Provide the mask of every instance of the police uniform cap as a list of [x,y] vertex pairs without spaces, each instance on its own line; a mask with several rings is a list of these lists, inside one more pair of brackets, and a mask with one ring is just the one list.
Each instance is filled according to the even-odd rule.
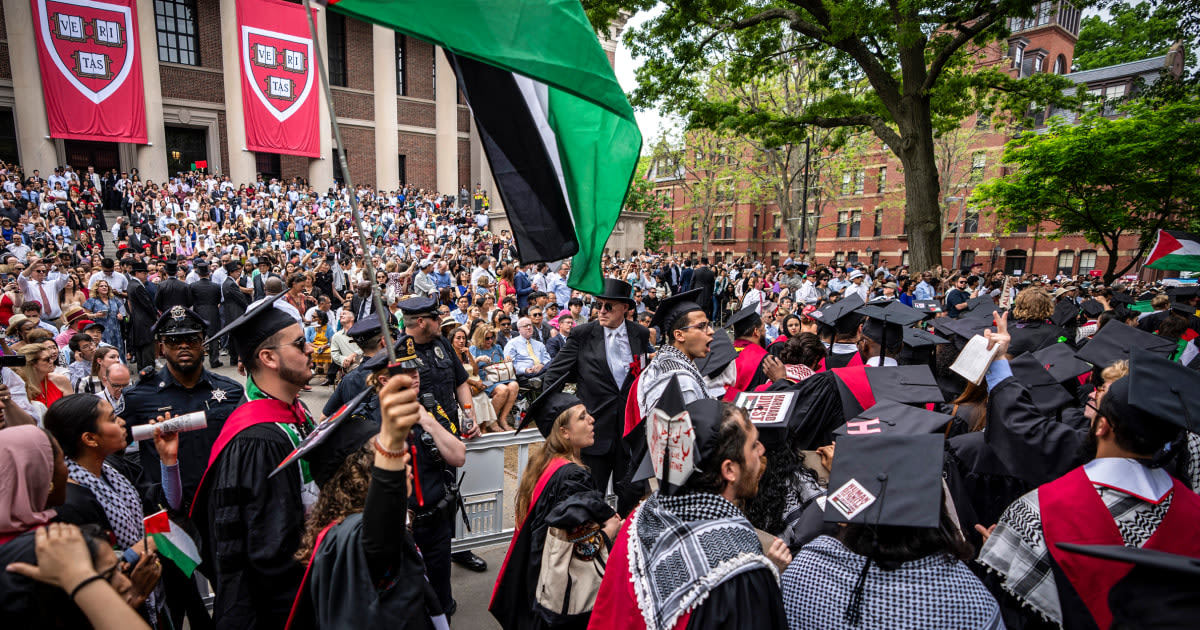
[[1128,360],[1133,348],[1140,347],[1160,356],[1168,357],[1176,350],[1176,342],[1125,324],[1115,319],[1107,323],[1093,336],[1091,340],[1078,351],[1075,356],[1099,368],[1105,368],[1120,360]]
[[732,330],[735,336],[739,337],[748,333],[761,323],[761,316],[757,313],[758,303],[753,303],[744,307],[731,316],[725,326],[725,328]]
[[696,301],[702,291],[701,289],[694,289],[689,291],[678,293],[662,300],[651,321],[649,326],[657,328],[665,333],[678,319],[689,313],[703,310]]
[[826,497],[825,522],[929,528],[939,527],[942,505],[942,476],[944,453],[944,437],[939,433],[906,434],[881,432],[877,434],[847,434],[838,439]]
[[298,322],[293,316],[276,307],[276,302],[287,294],[281,293],[259,301],[252,306],[241,316],[221,329],[209,339],[210,343],[226,335],[235,340],[239,358],[243,363],[257,351],[259,346],[276,333]]
[[440,315],[438,311],[438,304],[436,299],[432,297],[414,297],[398,302],[398,306],[406,318],[410,318],[424,316],[437,318],[440,322]]
[[1059,342],[1033,352],[1032,355],[1043,368],[1050,373],[1056,382],[1065,383],[1079,376],[1088,372],[1092,369],[1089,364],[1077,358],[1073,349],[1068,344]]
[[888,400],[884,400],[858,414],[846,424],[834,430],[835,436],[840,436],[861,434],[874,435],[893,434],[916,435],[934,433],[943,433],[947,424],[951,422],[952,416]]
[[[407,370],[420,368],[423,364],[416,352],[414,339],[410,335],[401,334],[394,345],[394,351],[399,368]],[[373,372],[383,368],[388,364],[389,359],[387,351],[380,350],[363,362],[360,367],[368,372]]]
[[544,389],[540,396],[531,403],[516,430],[517,434],[531,423],[535,424],[538,430],[544,438],[548,438],[558,417],[564,412],[578,405],[583,404],[581,400],[574,395],[561,392],[568,379],[565,374],[556,381]]
[[157,337],[161,337],[194,334],[198,333],[203,334],[207,329],[207,322],[195,312],[180,305],[176,305],[167,310],[156,322],[152,328],[152,333]]
[[345,334],[352,339],[364,339],[380,335],[382,328],[378,314],[373,313],[356,322]]

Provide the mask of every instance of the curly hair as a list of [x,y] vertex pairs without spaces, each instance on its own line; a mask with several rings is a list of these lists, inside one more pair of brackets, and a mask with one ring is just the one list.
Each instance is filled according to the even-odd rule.
[[1012,314],[1013,318],[1020,321],[1038,322],[1048,320],[1054,313],[1055,305],[1050,295],[1044,290],[1038,287],[1030,287],[1018,293],[1013,303]]
[[340,522],[350,515],[362,512],[371,480],[371,471],[374,460],[373,445],[369,442],[347,458],[322,489],[312,512],[307,520],[300,545],[294,556],[300,563],[305,564],[310,560],[315,548],[317,536],[330,524]]
[[787,494],[796,491],[794,480],[797,475],[808,475],[815,478],[815,472],[803,464],[803,458],[787,443],[773,447],[765,453],[768,464],[759,483],[757,495],[746,500],[742,510],[749,521],[757,528],[777,536],[785,530],[786,524],[783,520]]

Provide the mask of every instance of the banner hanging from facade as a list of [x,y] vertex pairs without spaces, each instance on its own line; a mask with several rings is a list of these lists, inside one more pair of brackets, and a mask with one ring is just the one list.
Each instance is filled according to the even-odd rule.
[[55,138],[147,144],[147,129],[135,0],[31,0],[36,32],[35,37],[50,133]]
[[242,64],[242,94],[247,150],[314,157],[320,157],[318,82],[313,43],[302,5],[276,0],[240,0],[237,4],[239,46]]

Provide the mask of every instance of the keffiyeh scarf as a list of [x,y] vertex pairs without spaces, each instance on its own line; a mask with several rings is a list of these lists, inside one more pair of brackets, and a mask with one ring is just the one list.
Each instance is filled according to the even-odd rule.
[[683,391],[685,403],[690,402],[698,398],[709,397],[704,379],[693,361],[683,352],[668,344],[664,344],[640,376],[638,384],[638,403],[643,415],[648,414],[655,406],[672,377],[676,375],[680,376],[680,385]]
[[665,630],[673,627],[680,616],[700,605],[714,588],[729,579],[748,571],[765,568],[778,578],[777,569],[765,556],[754,528],[734,505],[722,497],[706,493],[696,493],[679,496],[664,496],[654,492],[636,511],[628,528],[629,567],[636,597],[648,630]]
[[[995,530],[981,550],[978,562],[1001,577],[1003,588],[1044,618],[1061,626],[1063,622],[1061,607],[1052,567],[1053,562],[1043,534],[1037,489],[1021,497],[1007,508],[1000,518]],[[1157,505],[1117,490],[1103,486],[1094,486],[1114,519],[1126,546],[1140,547],[1146,543],[1162,521],[1171,505],[1170,493]]]
[[102,476],[98,477],[70,458],[66,458],[70,480],[91,491],[100,503],[112,528],[118,543],[127,548],[132,546],[143,538],[143,516],[140,496],[132,484],[115,469],[107,464],[103,464]]

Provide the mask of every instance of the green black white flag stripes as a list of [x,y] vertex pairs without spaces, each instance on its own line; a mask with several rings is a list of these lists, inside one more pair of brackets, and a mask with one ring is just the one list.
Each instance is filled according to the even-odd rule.
[[615,225],[641,149],[641,137],[631,108],[578,0],[440,0],[432,3],[407,0],[328,0],[328,9],[405,33],[445,48],[458,72],[460,85],[472,108],[523,262],[551,261],[575,253],[568,285],[592,293],[602,290],[601,255]]

